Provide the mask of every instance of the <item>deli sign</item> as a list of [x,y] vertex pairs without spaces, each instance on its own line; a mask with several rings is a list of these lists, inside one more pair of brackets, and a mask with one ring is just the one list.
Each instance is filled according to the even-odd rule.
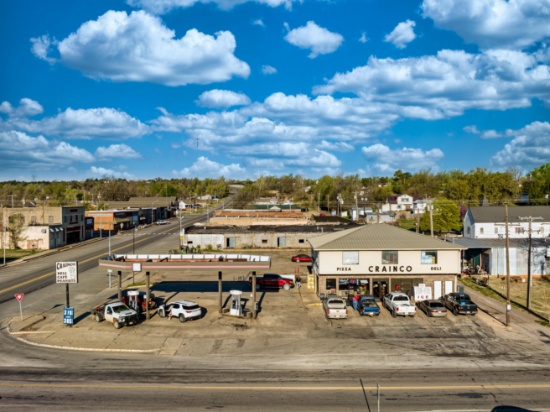
[[63,283],[67,284],[72,283],[78,283],[78,262],[56,262],[56,283]]

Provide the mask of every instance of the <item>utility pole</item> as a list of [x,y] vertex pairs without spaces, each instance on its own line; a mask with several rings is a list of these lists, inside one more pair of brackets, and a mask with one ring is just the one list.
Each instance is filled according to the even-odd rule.
[[506,204],[505,209],[505,219],[506,241],[506,279],[507,293],[506,316],[506,326],[508,327],[510,324],[510,314],[511,310],[510,293],[510,273],[509,250],[509,246],[508,215],[508,208]]
[[543,218],[539,216],[539,217],[526,216],[528,217],[519,216],[517,217],[521,220],[528,220],[529,225],[528,228],[528,240],[529,238],[528,247],[528,259],[527,268],[528,274],[527,272],[528,277],[527,288],[527,299],[526,306],[527,310],[530,310],[531,301],[532,285],[531,265],[532,245],[532,224],[533,220],[542,220]]
[[359,206],[357,202],[357,192],[355,192],[355,221],[358,222],[359,220]]
[[429,203],[430,221],[430,231],[432,239],[434,237],[433,220],[433,206],[431,202]]
[[318,194],[318,198],[317,205],[318,213],[320,213],[320,191]]
[[[506,287],[507,291],[506,298],[507,301],[506,306],[506,320],[505,322],[506,326],[509,326],[511,321],[510,318],[511,307],[510,292],[510,264],[509,241],[509,226],[517,226],[517,224],[509,224],[508,206],[505,204],[505,224],[504,222],[505,230],[505,237],[506,275]],[[498,223],[494,226],[501,226],[503,225]]]

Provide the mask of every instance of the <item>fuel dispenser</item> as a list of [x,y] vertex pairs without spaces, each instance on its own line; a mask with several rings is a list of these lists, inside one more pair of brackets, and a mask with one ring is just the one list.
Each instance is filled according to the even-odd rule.
[[138,299],[139,293],[139,291],[129,291],[127,292],[128,300],[128,306],[133,309],[140,314],[141,312],[141,307]]
[[242,306],[241,299],[242,291],[238,290],[231,290],[230,292],[231,296],[231,300],[230,315],[235,316],[242,316]]

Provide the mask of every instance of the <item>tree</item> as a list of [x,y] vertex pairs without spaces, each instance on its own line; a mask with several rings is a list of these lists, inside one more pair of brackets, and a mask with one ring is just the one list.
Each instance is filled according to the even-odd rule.
[[10,243],[12,249],[19,249],[19,242],[20,242],[26,239],[23,236],[23,230],[25,225],[24,216],[21,214],[14,214],[9,216],[9,220],[7,228],[7,232],[9,233],[9,237]]
[[[433,219],[433,229],[435,233],[448,232],[454,230],[460,230],[462,227],[462,223],[460,219],[460,208],[455,202],[445,198],[438,198],[434,200],[432,205],[433,209],[432,215]],[[427,210],[422,216],[420,220],[420,229],[423,231],[430,231],[430,214]]]

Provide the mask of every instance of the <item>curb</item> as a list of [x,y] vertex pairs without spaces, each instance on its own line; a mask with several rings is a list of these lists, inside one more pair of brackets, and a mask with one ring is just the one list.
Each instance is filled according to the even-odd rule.
[[[160,351],[160,348],[154,349],[115,349],[101,348],[103,349],[95,348],[86,348],[65,346],[44,344],[35,342],[16,336],[17,334],[24,333],[34,333],[26,331],[18,332],[12,332],[11,327],[12,318],[9,322],[6,328],[10,336],[17,340],[27,344],[33,346],[51,349],[65,350],[91,352],[100,352],[123,353],[155,353]],[[39,321],[32,323],[35,324],[39,322]],[[38,332],[41,333],[46,333],[44,332]]]

